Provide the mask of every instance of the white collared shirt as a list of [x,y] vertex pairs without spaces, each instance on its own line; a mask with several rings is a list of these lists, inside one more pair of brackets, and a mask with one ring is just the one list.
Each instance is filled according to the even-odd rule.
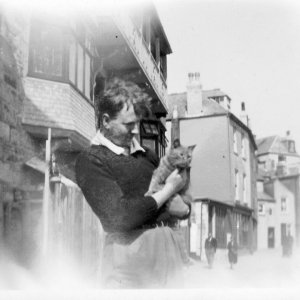
[[[106,147],[116,154],[119,155],[126,155],[126,150],[122,147],[116,145],[109,140],[98,130],[94,138],[92,139],[91,144],[94,145],[101,145]],[[130,154],[132,154],[138,151],[142,151],[145,152],[145,151],[141,146],[135,137],[132,140],[131,146],[130,149]]]

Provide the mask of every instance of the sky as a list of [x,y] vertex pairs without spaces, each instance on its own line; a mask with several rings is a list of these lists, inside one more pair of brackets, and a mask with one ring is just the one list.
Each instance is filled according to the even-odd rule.
[[300,4],[295,1],[274,0],[244,1],[221,0],[217,1],[191,0],[174,0],[170,1],[156,0],[154,2],[173,52],[168,58],[168,93],[185,92],[189,72],[200,72],[200,78],[204,89],[220,88],[224,92],[232,99],[231,110],[236,116],[240,115],[241,102],[245,102],[251,125],[252,132],[258,138],[271,135],[285,136],[287,130],[291,131],[291,137],[296,140],[296,148],[300,153],[300,131],[299,127],[300,101],[299,91],[300,87]]
[[[185,92],[189,72],[200,72],[203,89],[210,89],[219,88],[232,99],[231,110],[236,116],[240,115],[241,102],[245,102],[253,134],[258,138],[271,135],[277,135],[284,136],[288,130],[296,141],[296,148],[300,153],[300,131],[298,123],[300,108],[299,102],[300,98],[298,91],[300,87],[300,1],[292,0],[152,0],[156,7],[173,52],[168,58],[168,93]],[[145,0],[51,0],[0,0],[0,2],[15,2],[16,7],[23,9],[29,5],[52,9],[56,12],[63,11],[68,12],[73,9],[106,3],[110,7],[122,3],[141,3]]]

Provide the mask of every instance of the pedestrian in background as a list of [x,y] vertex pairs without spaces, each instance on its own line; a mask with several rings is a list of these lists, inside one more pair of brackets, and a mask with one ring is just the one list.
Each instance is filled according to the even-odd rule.
[[233,264],[235,264],[237,263],[238,253],[238,249],[237,244],[233,238],[232,236],[231,236],[229,241],[227,245],[228,253],[228,258],[231,270],[232,268],[233,270]]
[[208,264],[209,268],[212,268],[217,247],[217,241],[214,237],[213,238],[211,232],[210,234],[209,232],[208,237],[205,241],[205,251]]

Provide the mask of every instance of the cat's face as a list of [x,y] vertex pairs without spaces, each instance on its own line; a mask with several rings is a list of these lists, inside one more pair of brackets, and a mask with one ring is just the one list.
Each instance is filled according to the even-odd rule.
[[180,145],[179,140],[175,140],[173,146],[169,153],[169,160],[172,165],[176,167],[182,168],[186,168],[190,166],[192,158],[192,154],[194,149],[196,145],[188,146],[188,147]]

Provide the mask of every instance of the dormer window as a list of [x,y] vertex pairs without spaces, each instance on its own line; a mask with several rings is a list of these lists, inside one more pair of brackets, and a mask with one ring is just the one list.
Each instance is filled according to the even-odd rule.
[[288,141],[288,151],[291,153],[295,153],[296,152],[295,147],[295,142],[293,141]]

